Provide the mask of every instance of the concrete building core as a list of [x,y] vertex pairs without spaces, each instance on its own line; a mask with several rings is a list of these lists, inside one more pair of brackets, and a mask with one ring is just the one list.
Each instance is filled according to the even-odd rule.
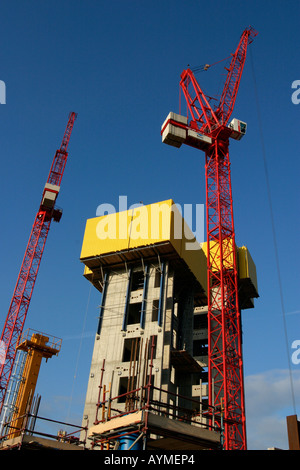
[[[130,441],[132,446],[141,446],[145,449],[187,449],[220,448],[220,433],[208,428],[209,420],[207,374],[208,356],[207,303],[207,265],[205,244],[200,245],[186,224],[173,201],[169,200],[127,211],[87,220],[80,259],[85,264],[84,275],[101,294],[98,323],[95,327],[95,338],[82,425],[88,427],[88,437],[92,447],[103,449],[119,448],[124,450]],[[258,296],[257,292],[255,267],[247,248],[237,249],[240,269],[241,303],[246,308],[253,308],[253,298]]]

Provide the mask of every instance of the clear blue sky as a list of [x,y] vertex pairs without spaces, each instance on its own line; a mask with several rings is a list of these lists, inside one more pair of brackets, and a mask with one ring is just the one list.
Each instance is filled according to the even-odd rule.
[[[34,218],[55,151],[59,148],[70,110],[78,113],[69,148],[69,157],[58,201],[64,212],[60,224],[52,224],[25,326],[63,338],[62,350],[59,356],[43,364],[37,389],[42,396],[40,415],[80,424],[82,416],[100,297],[93,289],[89,301],[90,287],[82,276],[83,268],[79,259],[86,218],[95,217],[98,205],[111,202],[117,209],[119,195],[127,195],[129,205],[142,200],[145,204],[171,198],[180,204],[205,204],[204,155],[187,147],[177,150],[161,144],[160,127],[169,111],[179,112],[179,75],[185,67],[217,62],[233,52],[245,27],[252,25],[259,33],[249,51],[233,116],[248,122],[247,137],[230,145],[237,244],[248,247],[257,267],[260,297],[255,303],[255,309],[243,312],[244,358],[249,448],[287,447],[285,415],[294,414],[288,370],[292,341],[300,340],[299,269],[299,125],[300,106],[292,103],[292,81],[300,80],[299,57],[299,1],[217,1],[212,2],[167,0],[55,1],[2,1],[1,5],[1,58],[0,79],[6,83],[6,104],[0,107],[2,180],[0,325],[2,329]],[[286,344],[264,161],[265,155],[272,202],[288,340]],[[201,85],[212,86],[224,79],[224,64],[196,77]],[[299,416],[300,364],[291,363],[297,410]],[[256,82],[260,116],[258,112],[253,76]]]

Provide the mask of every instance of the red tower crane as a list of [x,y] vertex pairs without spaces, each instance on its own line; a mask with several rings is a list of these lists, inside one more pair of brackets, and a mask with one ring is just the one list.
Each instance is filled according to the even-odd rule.
[[[229,137],[240,140],[246,132],[246,123],[234,119],[228,124],[229,119],[233,110],[246,58],[247,47],[258,33],[251,27],[247,27],[243,32],[236,50],[232,55],[220,101],[214,100],[204,94],[196,80],[191,68],[182,71],[180,85],[187,103],[188,117],[170,113],[164,123],[161,132],[163,142],[179,148],[182,143],[196,148],[205,152],[207,246],[208,312],[208,356],[209,404],[217,409],[217,422],[220,427],[222,413],[224,424],[224,448],[228,450],[245,450],[247,446],[246,435],[241,323],[238,293],[238,281],[231,181],[229,150]],[[206,65],[205,70],[210,66]]]
[[15,359],[16,349],[20,339],[28,310],[46,241],[52,219],[58,223],[62,214],[61,210],[55,207],[56,200],[59,192],[62,179],[68,155],[67,149],[75,120],[77,116],[73,111],[69,115],[68,121],[61,145],[60,149],[56,151],[49,174],[47,181],[44,188],[40,205],[35,218],[21,267],[9,309],[1,336],[0,344],[5,353],[1,355],[0,368],[0,416],[2,410]]

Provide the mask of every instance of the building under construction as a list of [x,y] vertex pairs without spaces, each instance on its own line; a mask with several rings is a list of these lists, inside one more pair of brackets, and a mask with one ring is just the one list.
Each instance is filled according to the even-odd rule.
[[[1,450],[19,447],[88,450],[197,450],[206,449],[247,450],[244,390],[241,311],[253,308],[258,291],[255,265],[247,248],[236,246],[234,224],[229,152],[229,139],[240,140],[246,133],[246,123],[235,118],[229,122],[234,106],[245,61],[247,48],[257,34],[250,26],[244,30],[230,64],[220,101],[213,106],[198,84],[191,69],[184,70],[181,75],[180,86],[187,102],[188,116],[170,112],[161,128],[162,142],[177,148],[183,144],[205,152],[206,202],[206,243],[199,243],[172,199],[87,220],[83,240],[80,259],[84,266],[84,276],[99,292],[100,305],[82,422],[76,429],[77,438],[63,431],[57,436],[43,436],[32,438],[34,425],[28,426],[28,418],[37,419],[31,405],[36,381],[34,369],[24,369],[21,382],[28,384],[19,388],[13,413],[5,424],[7,432],[0,443]],[[50,221],[59,219],[55,204],[67,156],[66,148],[75,117],[72,112],[61,148],[56,155],[38,214],[35,225],[45,218],[47,231],[33,231],[34,249],[29,243],[27,251],[35,269],[31,276],[20,275],[2,338],[13,338],[9,345],[8,361],[3,364],[0,376],[1,408],[4,402],[17,349],[24,347],[29,358],[33,354],[32,366],[39,368],[42,358],[57,354],[58,348],[46,349],[47,337],[39,334],[26,343],[19,341],[48,231]],[[293,419],[290,423],[292,447],[299,446],[298,422]],[[30,274],[31,264],[24,262],[24,269]],[[53,175],[60,180],[55,185],[52,179]],[[34,378],[33,385],[28,383],[28,378]],[[208,70],[212,65],[206,64],[203,70]],[[37,242],[42,239],[42,248]]]
[[[87,446],[94,449],[141,449],[180,450],[218,449],[222,447],[222,423],[214,406],[208,404],[208,372],[207,273],[206,244],[198,244],[172,199],[126,211],[87,220],[80,260],[85,264],[84,275],[102,295],[89,378],[82,426],[87,430]],[[236,248],[239,265],[239,279],[240,305],[244,308],[253,308],[253,299],[258,296],[255,266],[246,247]]]
[[[32,437],[36,417],[31,406],[42,358],[58,354],[61,343],[38,333],[26,333],[18,348],[27,354],[16,402],[5,431],[5,438],[0,445],[2,449],[20,448],[111,450],[181,450],[222,449],[224,424],[220,418],[220,410],[208,401],[208,331],[207,308],[207,247],[205,243],[199,244],[173,201],[169,200],[87,220],[80,258],[84,266],[84,276],[100,293],[99,319],[95,327],[95,338],[82,424],[69,435],[61,432],[56,438],[38,433]],[[243,309],[253,308],[254,298],[258,296],[255,265],[246,247],[236,247],[239,271],[239,303]]]

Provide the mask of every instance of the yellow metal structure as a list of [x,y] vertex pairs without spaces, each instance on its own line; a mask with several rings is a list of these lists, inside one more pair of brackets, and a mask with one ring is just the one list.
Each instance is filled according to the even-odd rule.
[[86,266],[85,271],[86,278],[92,274],[95,259],[105,261],[105,264],[115,262],[117,254],[128,262],[132,253],[137,250],[146,252],[147,247],[154,247],[157,253],[162,254],[167,251],[173,251],[178,257],[184,261],[203,289],[206,291],[207,282],[206,267],[206,257],[204,253],[191,230],[186,223],[175,203],[172,199],[138,207],[131,210],[106,215],[87,220],[80,258]]
[[250,279],[249,280],[253,286],[253,290],[258,294],[256,267],[252,258],[249,251],[246,246],[243,246],[238,248],[238,260],[239,278],[242,280]]
[[[223,241],[223,254],[224,268],[228,269],[232,268],[233,264],[233,242],[231,238]],[[216,272],[220,271],[220,265],[219,261],[220,257],[220,250],[218,242],[210,242],[210,253],[211,257],[212,269]],[[202,243],[202,248],[207,258],[207,242]]]
[[[148,205],[137,207],[131,210],[115,213],[93,218],[87,220],[85,229],[80,258],[85,265],[84,275],[98,290],[102,291],[103,275],[100,270],[108,266],[112,266],[133,261],[139,258],[147,259],[151,253],[160,256],[174,256],[185,263],[189,270],[197,281],[204,295],[200,295],[202,305],[207,305],[207,242],[199,244],[173,200],[169,199],[164,201]],[[236,247],[238,266],[240,308],[253,308],[253,298],[258,297],[257,287],[256,268],[247,247]],[[218,259],[219,246],[216,242],[211,248],[215,270],[219,270]],[[232,240],[226,240],[224,250],[232,255]],[[232,267],[232,259],[228,259],[228,268]]]
[[8,435],[8,439],[18,437],[21,433],[21,431],[25,424],[26,415],[30,410],[35,390],[41,364],[42,358],[46,358],[46,360],[59,353],[61,346],[61,340],[53,337],[50,338],[38,332],[32,332],[32,330],[27,330],[22,337],[18,346],[17,349],[27,352],[27,356],[24,368],[23,373],[16,400],[14,413],[10,422],[10,431]]
[[[238,272],[239,294],[240,305],[242,309],[254,307],[253,299],[259,297],[258,293],[256,268],[247,246],[239,247],[236,246],[236,251]],[[211,256],[213,263],[213,268],[217,271],[221,270],[218,262],[219,256],[219,246],[217,242],[210,245]],[[231,244],[230,250],[229,250],[231,258],[228,258],[228,265],[226,265],[226,258],[224,264],[224,268],[232,266],[232,241],[227,239],[227,247]],[[202,243],[202,248],[207,258],[207,242]],[[226,253],[226,248],[224,244],[224,250]]]
[[238,271],[239,279],[239,294],[241,301],[241,308],[254,308],[254,303],[253,299],[259,297],[258,290],[257,276],[256,267],[254,262],[247,247],[243,246],[237,248]]

